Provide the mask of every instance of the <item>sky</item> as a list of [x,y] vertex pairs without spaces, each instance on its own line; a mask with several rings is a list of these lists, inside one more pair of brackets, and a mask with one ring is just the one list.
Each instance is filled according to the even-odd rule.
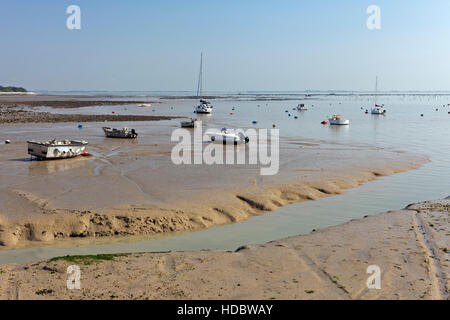
[[[450,90],[450,0],[316,0],[312,1],[294,0],[114,0],[0,0],[0,85],[22,86],[30,90],[88,90],[191,91],[196,89],[200,56],[200,52],[204,54],[203,85],[204,91],[273,91],[340,90],[360,91],[373,90],[378,75],[380,90],[419,90],[423,91]],[[66,10],[69,5],[78,5],[81,10],[81,30],[69,30],[66,26],[67,15]],[[366,11],[369,5],[378,5],[381,11],[381,30],[369,30],[365,24],[369,16]]]

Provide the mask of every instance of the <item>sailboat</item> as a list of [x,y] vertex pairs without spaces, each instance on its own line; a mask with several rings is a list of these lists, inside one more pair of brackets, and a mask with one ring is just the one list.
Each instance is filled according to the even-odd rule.
[[203,99],[201,99],[202,91],[202,78],[203,58],[203,53],[201,53],[200,69],[199,74],[198,84],[197,91],[197,98],[200,102],[198,106],[196,107],[195,112],[198,114],[211,114],[213,107],[211,103]]
[[376,77],[375,92],[375,107],[371,109],[371,114],[377,115],[381,115],[386,113],[386,111],[384,107],[384,103],[383,105],[378,105],[377,102],[378,84],[378,77]]

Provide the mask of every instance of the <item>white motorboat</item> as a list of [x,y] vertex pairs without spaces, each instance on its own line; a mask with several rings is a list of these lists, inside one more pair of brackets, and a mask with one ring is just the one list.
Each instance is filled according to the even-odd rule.
[[102,128],[106,136],[106,137],[115,138],[125,138],[132,139],[137,138],[138,134],[136,133],[135,129],[124,128],[120,129],[105,127]]
[[195,112],[198,114],[211,114],[213,109],[213,105],[209,102],[205,100],[200,98],[202,94],[202,78],[203,58],[203,53],[201,53],[200,69],[199,74],[197,92],[197,97],[200,101],[199,105],[195,108]]
[[150,103],[142,103],[137,105],[139,107],[150,107],[153,105]]
[[181,121],[181,127],[184,128],[194,128],[199,126],[200,122],[200,120],[198,119],[190,118],[189,120],[185,120]]
[[349,120],[344,119],[340,116],[342,115],[333,115],[329,120],[330,125],[349,125]]
[[235,145],[248,143],[249,141],[249,137],[245,136],[241,131],[237,134],[233,132],[229,132],[226,128],[223,128],[220,132],[214,133],[209,133],[211,140],[211,142],[215,143],[228,144],[233,144]]
[[28,141],[28,154],[35,157],[40,160],[47,159],[55,159],[70,158],[75,157],[84,153],[88,144],[88,141],[66,140],[57,140],[56,139],[49,141]]
[[303,104],[298,104],[297,109],[299,111],[305,111],[309,109]]

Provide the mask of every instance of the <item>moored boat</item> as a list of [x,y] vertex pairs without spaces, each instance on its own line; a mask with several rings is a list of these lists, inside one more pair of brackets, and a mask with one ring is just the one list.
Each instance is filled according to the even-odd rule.
[[329,120],[330,125],[349,125],[349,120],[344,119],[340,116],[342,115],[333,115]]
[[150,103],[142,103],[137,105],[139,107],[150,107],[153,105]]
[[305,111],[309,109],[303,104],[298,104],[297,109],[299,111]]
[[132,139],[137,137],[138,135],[135,130],[135,129],[124,128],[120,129],[105,127],[102,128],[106,136],[106,137],[115,138],[125,138]]
[[70,158],[75,157],[82,154],[86,151],[87,141],[69,140],[57,140],[56,139],[49,141],[28,141],[28,154],[35,157],[40,160],[47,159],[55,159]]
[[385,110],[383,105],[378,105],[376,104],[374,108],[371,109],[371,114],[380,115],[385,114],[386,112],[386,110]]
[[237,134],[231,131],[230,132],[225,128],[223,128],[220,132],[214,133],[209,133],[211,137],[211,142],[215,143],[230,144],[238,145],[239,144],[244,144],[249,142],[249,137],[244,135],[242,132],[238,132]]
[[195,110],[197,114],[210,114],[212,111],[213,107],[211,103],[205,100],[201,99],[200,102],[200,103],[196,108]]
[[190,118],[189,120],[185,120],[181,121],[181,127],[186,128],[192,128],[197,127],[200,123],[199,119]]
[[374,102],[375,107],[371,109],[371,114],[378,115],[382,115],[386,114],[386,109],[385,111],[384,105],[379,105],[377,104],[378,86],[378,77],[376,77],[375,92],[375,104]]
[[200,69],[199,74],[197,92],[197,97],[200,101],[199,105],[195,107],[195,112],[198,114],[211,114],[211,113],[213,109],[213,105],[209,102],[205,100],[200,98],[202,94],[202,79],[203,59],[203,53],[201,53]]

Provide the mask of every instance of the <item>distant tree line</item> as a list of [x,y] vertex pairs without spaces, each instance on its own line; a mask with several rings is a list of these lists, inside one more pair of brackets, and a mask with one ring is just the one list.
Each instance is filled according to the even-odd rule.
[[0,92],[27,92],[27,90],[26,89],[22,87],[18,87],[10,86],[6,87],[0,86]]

